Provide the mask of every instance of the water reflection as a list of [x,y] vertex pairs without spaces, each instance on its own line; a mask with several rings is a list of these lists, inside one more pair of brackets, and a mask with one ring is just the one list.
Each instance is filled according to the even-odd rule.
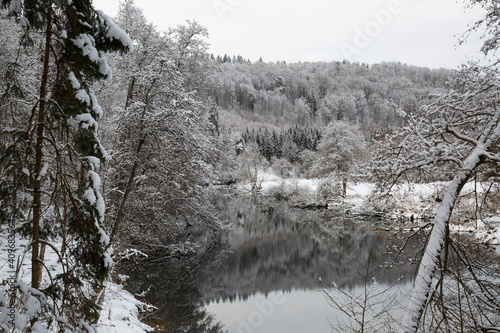
[[[419,245],[418,239],[411,239],[403,255],[395,249],[400,241],[397,235],[391,235],[387,232],[376,233],[353,222],[356,218],[330,211],[314,212],[280,206],[270,207],[266,204],[251,204],[239,201],[228,209],[228,218],[232,220],[234,227],[228,238],[228,243],[233,250],[217,275],[216,286],[212,289],[212,293],[205,293],[204,297],[208,301],[219,299],[223,301],[239,298],[246,298],[256,293],[266,294],[272,291],[281,291],[318,289],[325,286],[325,281],[334,281],[338,285],[351,288],[364,283],[359,276],[365,276],[367,271],[381,283],[392,284],[411,280],[415,268],[409,259],[414,257]],[[387,270],[386,265],[392,265],[393,269]]]
[[[410,260],[418,248],[418,240],[413,240],[407,245],[404,257],[394,249],[399,240],[397,235],[378,234],[361,227],[359,223],[354,223],[359,217],[350,217],[343,212],[335,211],[308,211],[288,208],[282,205],[272,205],[239,199],[221,200],[225,216],[233,225],[233,229],[227,236],[212,243],[206,251],[192,256],[173,257],[162,255],[123,264],[120,269],[131,277],[130,291],[137,293],[147,290],[146,301],[159,307],[159,311],[150,317],[148,322],[159,325],[159,332],[223,332],[222,327],[207,310],[206,304],[220,304],[219,308],[207,306],[211,310],[223,308],[227,303],[231,310],[217,310],[217,320],[221,320],[234,333],[234,321],[245,320],[256,311],[245,314],[238,314],[238,306],[249,308],[248,301],[253,303],[250,309],[255,309],[255,302],[266,302],[270,295],[287,295],[287,299],[297,299],[280,308],[286,310],[287,315],[297,312],[297,320],[306,315],[304,311],[296,311],[309,300],[322,301],[321,309],[314,313],[323,314],[333,310],[328,305],[321,290],[333,281],[339,286],[353,289],[374,278],[381,284],[403,283],[410,280],[415,269]],[[255,314],[255,320],[264,319],[264,313]],[[389,270],[385,266],[394,262],[400,263]],[[268,327],[259,332],[274,332]],[[322,326],[329,321],[323,320]]]
[[156,328],[155,332],[196,333],[205,332],[214,333],[223,332],[222,325],[214,320],[213,316],[206,311],[203,306],[203,289],[210,284],[213,278],[212,273],[218,269],[227,250],[226,246],[218,240],[202,253],[190,256],[184,255],[164,255],[160,254],[146,258],[142,257],[120,263],[119,271],[130,276],[128,288],[132,293],[140,294],[146,291],[145,301],[158,307],[158,311],[143,319],[147,323]]

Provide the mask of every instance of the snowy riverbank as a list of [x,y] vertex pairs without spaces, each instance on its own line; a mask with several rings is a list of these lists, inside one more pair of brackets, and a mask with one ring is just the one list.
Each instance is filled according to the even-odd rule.
[[[101,306],[99,322],[93,326],[96,333],[143,333],[152,331],[154,329],[139,320],[140,312],[149,310],[150,307],[135,298],[119,284],[107,280],[105,292]],[[7,238],[9,233],[5,230],[1,230],[0,238],[0,319],[6,315],[3,310],[8,308],[1,304],[6,302],[5,293],[10,291],[9,284],[14,281],[12,278],[15,273],[15,267],[19,261],[20,267],[17,282],[23,285],[29,285],[31,278],[31,255],[27,250],[23,260],[23,255],[30,242],[26,239],[18,236]],[[52,248],[46,247],[44,264],[53,279],[60,272],[59,258]],[[28,324],[24,315],[25,311],[36,311],[40,306],[40,304],[30,304],[26,309],[17,309],[18,313],[15,319],[17,328],[23,328]],[[51,333],[56,331],[39,326],[37,332],[44,332]],[[47,286],[49,277],[44,273],[44,277],[41,284]],[[61,244],[54,244],[57,249]],[[11,332],[19,332],[22,330],[15,330]]]
[[[439,182],[420,184],[403,184],[395,186],[388,192],[378,192],[374,184],[363,182],[348,182],[345,196],[338,195],[341,184],[330,179],[284,178],[273,173],[271,169],[258,171],[257,178],[257,193],[262,195],[273,196],[297,206],[310,206],[327,207],[332,210],[340,206],[348,208],[352,213],[383,213],[387,218],[410,225],[423,223],[432,219],[442,199],[442,194],[447,186],[447,182]],[[478,203],[475,191],[480,195],[491,189],[491,183],[469,182],[460,193],[461,199],[454,212],[454,217],[451,221],[450,228],[453,232],[464,232],[475,235],[479,242],[492,245],[500,246],[500,216],[496,214],[483,215],[473,213],[474,209]],[[237,187],[241,192],[252,193],[252,187],[250,183],[239,183]],[[325,194],[325,186],[330,188]],[[330,195],[327,199],[324,195]]]

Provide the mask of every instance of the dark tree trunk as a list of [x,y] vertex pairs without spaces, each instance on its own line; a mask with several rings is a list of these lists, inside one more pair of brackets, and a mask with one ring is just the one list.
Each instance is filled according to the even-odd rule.
[[32,253],[32,279],[31,286],[38,289],[39,287],[42,274],[42,260],[39,256],[40,225],[41,211],[41,177],[43,150],[44,122],[44,118],[46,99],[46,89],[48,78],[49,63],[52,28],[50,4],[49,7],[47,21],[47,29],[45,37],[45,51],[42,76],[40,90],[39,111],[38,116],[35,161],[33,208]]

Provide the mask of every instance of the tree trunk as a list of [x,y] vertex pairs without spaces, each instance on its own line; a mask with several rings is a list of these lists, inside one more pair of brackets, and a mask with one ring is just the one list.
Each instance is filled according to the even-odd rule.
[[437,265],[445,240],[449,221],[458,196],[463,187],[469,180],[478,166],[483,163],[482,157],[485,151],[490,145],[477,146],[465,161],[462,170],[457,174],[449,185],[442,202],[434,218],[432,231],[418,270],[409,304],[403,320],[403,332],[410,333],[417,332],[420,321],[428,301],[431,290],[432,282]]
[[[139,162],[136,160],[133,165],[125,188],[124,193],[117,212],[113,226],[110,236],[109,244],[111,244],[115,239],[122,221],[124,212],[125,205],[132,188],[134,179],[139,165]],[[145,140],[145,138],[141,138],[136,149],[137,155],[141,150]]]
[[347,191],[347,184],[348,178],[347,176],[343,176],[342,181],[342,196],[345,197],[346,197]]
[[[39,251],[39,255],[38,255],[40,266],[42,262],[43,263],[45,255],[46,245],[47,244],[43,243],[40,246]],[[40,273],[39,274],[37,278],[39,285],[42,279],[42,269],[40,269],[38,273]]]
[[42,260],[39,256],[40,225],[41,211],[41,177],[43,150],[44,120],[45,116],[44,116],[46,100],[46,90],[48,78],[49,63],[52,28],[50,3],[49,5],[46,33],[45,37],[45,51],[42,76],[40,90],[40,96],[37,129],[36,149],[35,154],[34,192],[33,199],[33,215],[32,246],[32,279],[31,286],[37,289],[39,288],[42,271]]
[[500,112],[497,111],[487,128],[476,143],[475,148],[465,160],[461,169],[449,185],[441,204],[434,218],[432,231],[418,270],[409,304],[406,310],[402,325],[402,331],[406,333],[416,333],[424,311],[428,302],[435,270],[449,229],[449,220],[459,194],[464,185],[468,182],[479,166],[484,163],[490,148],[495,145],[500,136]]

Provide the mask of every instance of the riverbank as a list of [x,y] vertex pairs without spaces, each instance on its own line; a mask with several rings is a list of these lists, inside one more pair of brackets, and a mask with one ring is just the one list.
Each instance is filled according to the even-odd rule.
[[[371,214],[382,215],[385,219],[390,220],[395,228],[412,228],[425,224],[433,218],[442,199],[442,194],[447,186],[447,182],[437,182],[421,184],[412,183],[396,185],[390,190],[380,190],[373,184],[365,182],[348,182],[345,195],[341,193],[342,184],[337,180],[330,178],[325,179],[289,178],[284,178],[274,173],[270,168],[257,172],[256,189],[252,190],[251,183],[240,183],[235,186],[243,193],[260,195],[275,198],[282,201],[288,201],[291,206],[308,208],[337,209],[341,208],[355,214]],[[498,190],[498,184],[472,181],[466,185],[460,194],[460,199],[450,223],[450,231],[457,233],[466,233],[474,235],[478,242],[500,247],[500,218],[498,209],[499,205],[492,202],[487,213],[476,213],[477,208],[484,208],[486,204],[480,197],[487,191]]]
[[[96,333],[143,333],[150,332],[154,329],[140,321],[140,314],[151,310],[150,306],[136,299],[132,294],[125,290],[121,284],[109,280],[105,282],[106,286],[104,296],[100,305],[100,319],[93,327]],[[28,286],[31,281],[31,251],[25,251],[30,242],[25,238],[15,235],[10,236],[6,228],[2,228],[0,234],[0,318],[7,316],[6,297],[11,290],[11,282],[23,286]],[[50,275],[50,278],[45,270],[41,286],[49,286],[50,279],[61,273],[61,267],[58,256],[52,248],[46,246],[44,264]],[[9,328],[10,332],[20,332],[29,326],[25,316],[26,312],[38,311],[40,304],[32,303],[24,303],[25,309],[16,309],[15,317],[16,329]],[[50,328],[38,326],[37,332],[57,332],[55,327]],[[55,248],[60,248],[60,244],[54,242]],[[16,266],[20,267],[16,278]],[[1,319],[0,324],[6,324]]]

